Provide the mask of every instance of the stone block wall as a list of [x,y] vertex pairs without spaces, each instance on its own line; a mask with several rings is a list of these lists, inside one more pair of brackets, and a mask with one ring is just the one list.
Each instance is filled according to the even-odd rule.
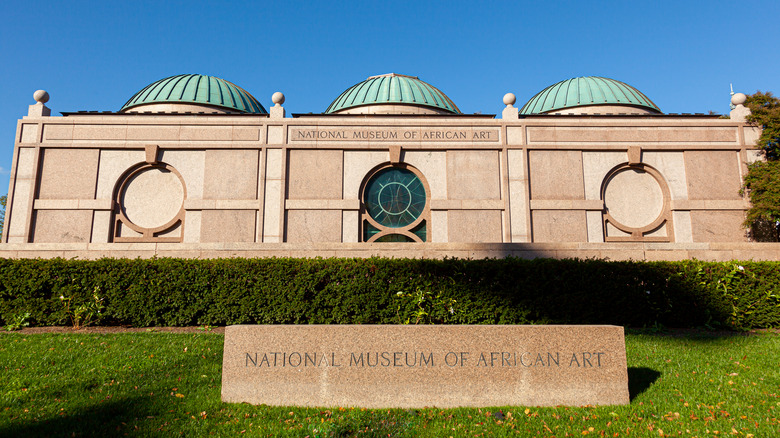
[[235,115],[111,115],[27,116],[18,123],[3,243],[18,245],[81,244],[133,245],[138,244],[179,244],[214,248],[239,244],[267,245],[288,243],[296,245],[358,244],[365,239],[361,193],[368,174],[379,167],[405,166],[416,171],[427,186],[425,220],[427,244],[468,245],[526,243],[554,244],[693,243],[747,242],[742,223],[748,204],[739,191],[747,163],[753,158],[754,131],[743,123],[710,117],[678,116],[541,116],[509,120],[475,116],[301,116],[293,118]]

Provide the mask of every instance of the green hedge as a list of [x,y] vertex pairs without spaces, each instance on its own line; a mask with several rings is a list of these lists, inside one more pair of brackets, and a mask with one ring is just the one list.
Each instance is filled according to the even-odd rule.
[[661,325],[671,327],[705,326],[739,328],[780,327],[780,262],[611,262],[599,260],[514,259],[471,260],[363,259],[227,259],[203,260],[164,259],[24,260],[0,259],[0,319],[4,325],[29,312],[28,322],[34,326],[71,324],[61,296],[72,299],[72,306],[90,301],[95,292],[104,300],[99,325],[164,326],[221,325],[244,323],[271,324],[371,324],[413,321],[464,324],[614,324],[635,327]]

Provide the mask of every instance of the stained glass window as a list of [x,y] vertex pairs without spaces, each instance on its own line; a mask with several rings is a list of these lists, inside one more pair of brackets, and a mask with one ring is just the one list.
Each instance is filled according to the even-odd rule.
[[413,172],[400,168],[391,167],[380,171],[368,182],[365,192],[365,204],[369,215],[380,224],[392,228],[398,228],[405,227],[413,223],[424,212],[426,201],[426,195],[424,185]]
[[[399,234],[389,234],[391,235],[386,235],[376,240],[378,242],[409,242],[413,241],[411,237]],[[380,230],[371,225],[368,221],[364,221],[363,228],[364,232],[363,241],[369,241],[372,237],[380,232]],[[425,220],[410,231],[418,236],[425,243],[427,234],[427,233]]]

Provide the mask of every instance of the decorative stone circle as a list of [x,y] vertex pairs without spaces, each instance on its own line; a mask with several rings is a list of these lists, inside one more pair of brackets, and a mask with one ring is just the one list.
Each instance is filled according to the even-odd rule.
[[642,170],[628,168],[618,172],[608,181],[604,195],[605,204],[611,216],[622,225],[632,228],[641,228],[654,222],[663,211],[664,199],[664,193],[657,180],[650,174]]
[[159,227],[164,225],[176,217],[182,207],[184,196],[184,189],[178,176],[172,172],[154,167],[145,169],[131,177],[125,188],[121,201],[126,217],[134,224],[140,227],[149,229]]

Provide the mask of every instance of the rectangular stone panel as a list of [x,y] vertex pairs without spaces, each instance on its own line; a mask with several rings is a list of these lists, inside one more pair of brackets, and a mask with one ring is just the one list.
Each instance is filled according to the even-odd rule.
[[191,141],[228,141],[232,140],[232,136],[233,128],[230,126],[182,126],[180,129],[180,140]]
[[21,135],[20,137],[21,143],[38,143],[38,124],[21,124]]
[[35,167],[35,148],[29,147],[20,147],[18,151],[15,175],[15,179],[28,179],[33,178]]
[[691,212],[689,211],[673,211],[674,239],[676,243],[687,242],[693,242]]
[[514,145],[520,145],[524,144],[524,127],[507,127],[507,144]]
[[743,129],[744,139],[745,145],[750,146],[755,146],[757,142],[760,137],[761,132],[761,128],[754,126],[744,126]]
[[99,158],[99,149],[55,149],[49,148],[42,151],[42,168],[40,174],[38,198],[43,199],[94,199]]
[[604,201],[599,199],[591,200],[537,200],[530,200],[530,208],[534,210],[595,210],[600,211],[604,209]]
[[180,126],[176,125],[162,125],[158,126],[152,125],[129,125],[127,128],[127,140],[170,141],[179,140]]
[[283,126],[268,126],[267,144],[283,144]]
[[528,127],[528,144],[540,143],[561,142],[571,144],[621,142],[687,143],[737,143],[737,129],[730,127],[618,127],[611,126],[604,127],[588,126],[590,127]]
[[343,199],[355,199],[359,198],[360,186],[368,173],[372,168],[389,160],[389,155],[387,150],[379,151],[351,151],[347,150],[343,152]]
[[499,210],[450,210],[447,215],[448,223],[447,225],[449,242],[481,243],[495,243],[502,242],[502,212]]
[[693,242],[742,242],[747,241],[742,223],[745,219],[745,215],[744,211],[714,211],[700,210],[700,211],[690,211],[692,234]]
[[532,212],[533,242],[588,242],[588,231],[585,211],[581,210],[536,210]]
[[582,152],[584,188],[585,194],[585,199],[592,200],[597,200],[601,199],[601,189],[605,177],[610,170],[620,164],[627,162],[627,155],[625,151],[613,152],[598,151],[594,152]]
[[339,210],[290,210],[286,212],[287,216],[287,230],[286,241],[295,243],[338,242],[342,241],[342,212]]
[[500,132],[498,128],[466,127],[387,127],[383,126],[363,127],[335,126],[297,126],[289,128],[289,142],[312,142],[316,143],[333,142],[366,142],[370,143],[379,142],[464,142],[468,143],[495,142],[500,141]]
[[586,214],[588,242],[604,242],[603,219],[602,212],[598,211],[587,211]]
[[526,180],[525,170],[524,163],[525,151],[521,149],[507,149],[508,171],[508,176],[510,180]]
[[288,177],[287,194],[287,199],[342,199],[343,154],[342,150],[320,150],[302,149],[302,150],[289,150],[287,177]]
[[534,150],[529,152],[529,164],[531,199],[584,199],[584,185],[582,153],[578,151],[560,151]]
[[741,199],[740,190],[742,182],[739,169],[738,155],[736,151],[686,151],[684,154],[687,179],[688,198],[692,200],[705,199]]
[[3,234],[9,236],[8,243],[16,241],[10,237],[20,238],[24,237],[26,233],[26,228],[30,218],[28,208],[30,205],[30,195],[34,188],[32,179],[20,179],[15,182],[12,200],[12,204],[8,205],[5,217],[4,231]]
[[746,199],[740,199],[736,200],[673,200],[670,204],[672,210],[748,210],[750,207],[750,202]]
[[212,242],[228,243],[241,242],[253,242],[255,239],[255,223],[257,212],[252,210],[203,210],[201,214],[201,242],[207,243]]
[[432,210],[500,210],[504,209],[506,204],[503,200],[497,199],[487,199],[485,200],[477,199],[457,200],[445,199],[432,199],[430,205]]
[[161,154],[160,160],[174,167],[181,175],[187,188],[187,199],[203,199],[203,191],[205,175],[205,150],[164,150]]
[[66,125],[48,124],[48,123],[44,125],[44,131],[43,140],[69,140],[73,139],[74,125]]
[[500,199],[500,180],[499,155],[498,151],[462,150],[464,151],[447,151],[447,190],[448,198],[453,200],[474,199]]
[[259,129],[257,128],[233,127],[233,141],[259,141]]
[[99,163],[97,181],[96,198],[111,199],[115,188],[121,175],[135,165],[145,160],[144,151],[135,149],[137,150],[104,150],[100,151]]
[[183,243],[196,243],[200,241],[202,211],[187,211],[185,214],[185,225],[183,236]]
[[419,137],[421,141],[446,141],[455,142],[459,141],[464,142],[496,142],[500,140],[500,132],[498,129],[484,128],[452,128],[442,127],[440,128],[424,128],[420,129]]
[[422,173],[430,188],[429,198],[436,199],[442,199],[447,198],[447,152],[443,151],[438,151],[422,150],[418,151],[410,150],[405,150],[403,153],[403,162],[407,163],[413,166]]
[[289,210],[354,210],[356,211],[360,209],[360,201],[357,199],[337,199],[329,200],[325,199],[303,200],[288,200],[285,201],[285,208]]
[[350,242],[350,243],[359,241],[358,235],[359,225],[359,211],[342,211],[342,241],[345,242]]
[[282,171],[282,161],[283,163],[282,149],[266,149],[266,179],[281,179]]
[[688,199],[688,194],[686,180],[686,169],[684,152],[669,152],[665,151],[661,152],[643,151],[642,156],[643,163],[648,164],[660,172],[669,187],[671,199],[675,200],[680,199]]
[[222,401],[236,403],[243,402],[283,406],[353,406],[369,408],[409,408],[436,407],[440,408],[521,405],[536,406],[629,404],[627,368],[623,328],[616,326],[516,326],[332,325],[239,325],[226,327],[223,360]]
[[431,211],[431,224],[429,228],[427,240],[428,242],[441,243],[447,243],[449,238],[448,227],[448,211]]
[[90,242],[93,219],[93,212],[89,210],[41,210],[35,212],[35,219],[33,233],[33,243],[73,243],[82,242],[86,243]]
[[259,150],[205,150],[205,163],[203,187],[203,199],[257,199],[258,166]]
[[263,229],[262,238],[263,242],[280,242],[281,206],[281,180],[266,180],[263,220]]
[[524,181],[516,180],[510,180],[509,185],[510,207],[510,215],[511,237],[512,242],[526,242],[528,239],[528,204],[526,200],[526,192],[527,186]]
[[122,140],[126,139],[127,131],[127,126],[123,125],[88,125],[75,125],[73,128],[73,140]]
[[111,220],[111,211],[94,211],[93,216],[93,220],[91,234],[91,243],[108,243],[109,239]]

